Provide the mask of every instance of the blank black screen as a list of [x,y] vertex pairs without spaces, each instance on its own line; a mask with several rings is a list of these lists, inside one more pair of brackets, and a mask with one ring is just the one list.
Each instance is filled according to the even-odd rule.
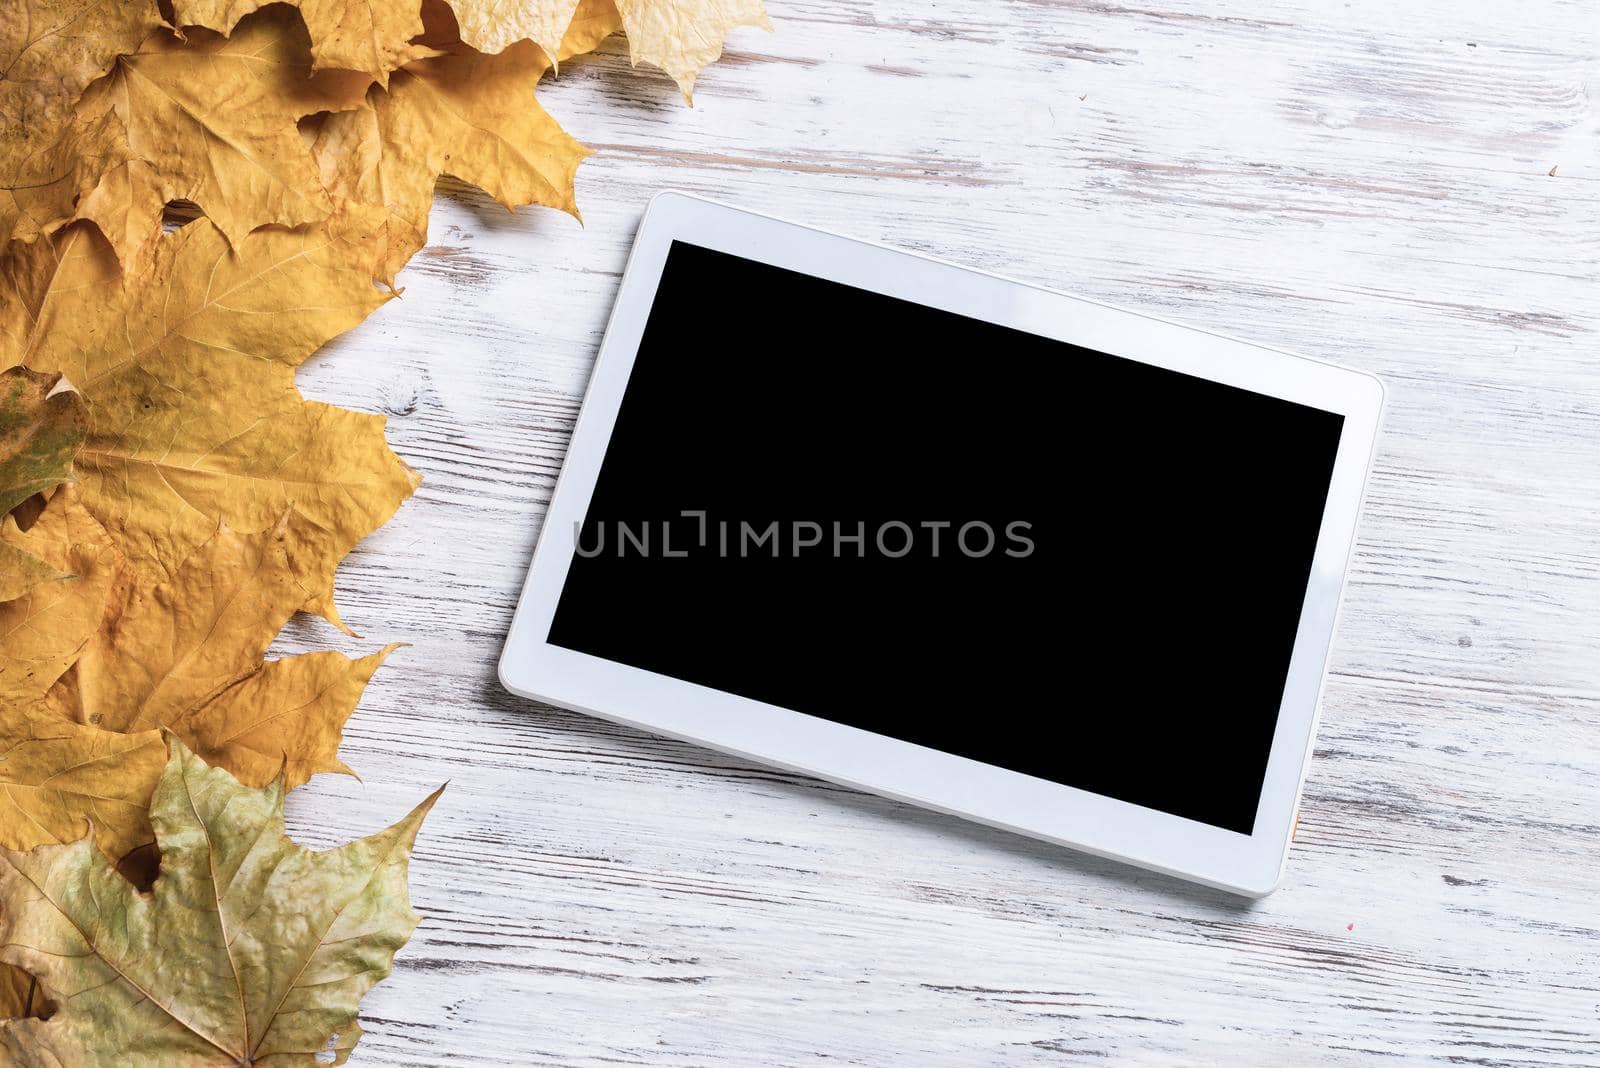
[[672,246],[549,635],[550,643],[1247,834],[1251,831],[1343,421],[1342,416],[678,242]]

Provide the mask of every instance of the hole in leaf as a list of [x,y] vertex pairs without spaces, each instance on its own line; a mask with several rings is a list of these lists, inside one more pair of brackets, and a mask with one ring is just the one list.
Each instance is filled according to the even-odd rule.
[[45,497],[41,492],[33,495],[16,505],[10,514],[20,531],[26,532],[31,528],[42,512],[47,502]]
[[172,232],[201,216],[203,212],[195,202],[182,199],[168,201],[163,207],[162,226],[164,232]]

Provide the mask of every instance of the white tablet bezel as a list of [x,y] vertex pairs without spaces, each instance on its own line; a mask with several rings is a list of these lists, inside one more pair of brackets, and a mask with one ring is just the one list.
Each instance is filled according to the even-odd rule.
[[[501,659],[499,676],[508,691],[535,699],[1243,894],[1260,895],[1273,889],[1281,875],[1318,714],[1321,687],[1384,398],[1382,383],[1370,375],[741,210],[682,194],[666,193],[654,197],[642,221]],[[1343,414],[1345,420],[1253,833],[1245,835],[548,644],[546,638],[573,553],[574,533],[585,515],[670,245],[678,240]],[[708,329],[714,329],[714,295],[708,294]]]

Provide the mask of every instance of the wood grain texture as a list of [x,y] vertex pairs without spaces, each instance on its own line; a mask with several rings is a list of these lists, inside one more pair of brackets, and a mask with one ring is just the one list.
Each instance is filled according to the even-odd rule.
[[[1329,1064],[1360,1062],[1525,1065],[1600,1063],[1600,161],[1600,14],[1592,0],[1349,0],[1081,0],[770,0],[776,35],[739,31],[686,110],[667,79],[630,71],[621,41],[564,69],[542,99],[575,135],[598,150],[578,179],[585,227],[552,212],[505,213],[481,194],[446,184],[428,246],[400,277],[407,292],[304,368],[307,394],[390,415],[390,441],[427,478],[419,494],[340,571],[339,603],[364,643],[301,620],[283,650],[410,641],[377,676],[350,728],[345,757],[367,780],[320,779],[289,802],[294,833],[320,845],[378,829],[443,779],[452,782],[417,850],[414,897],[428,920],[366,1007],[360,1065]],[[1255,905],[508,697],[492,671],[642,207],[663,187],[676,187],[1378,372],[1391,386],[1391,409],[1356,555],[1296,843],[1282,890]],[[716,330],[717,294],[705,293],[705,329]]]

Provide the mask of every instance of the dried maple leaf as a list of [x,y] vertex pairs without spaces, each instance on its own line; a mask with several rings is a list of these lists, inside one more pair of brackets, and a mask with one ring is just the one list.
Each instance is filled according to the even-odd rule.
[[280,776],[286,789],[293,790],[320,772],[354,774],[337,756],[344,727],[374,672],[398,645],[393,644],[358,660],[333,652],[314,652],[269,662],[173,725],[173,731],[211,763],[225,767],[247,785],[263,785]]
[[579,0],[451,0],[463,42],[478,52],[497,54],[519,41],[533,41],[551,57],[559,55],[562,42],[579,6]]
[[[47,562],[16,546],[4,535],[0,535],[0,602],[15,600],[41,584],[66,579],[67,575],[51,566]],[[17,529],[9,518],[0,521],[8,535]]]
[[[359,71],[385,85],[390,72],[427,53],[427,49],[410,43],[423,29],[418,3],[373,3],[368,0],[294,0],[309,31],[311,55],[314,69],[339,69]],[[201,26],[227,34],[243,17],[271,0],[173,0],[177,24]]]
[[48,374],[15,367],[0,372],[0,514],[7,513],[29,497],[72,479],[72,460],[83,441],[88,421],[82,399],[59,374]]
[[699,72],[721,55],[725,37],[735,27],[746,25],[772,30],[761,0],[614,0],[629,44],[632,65],[645,63],[661,68],[677,83],[686,101],[692,101],[692,89]]
[[678,84],[686,100],[691,100],[693,84],[700,71],[721,55],[724,38],[733,28],[744,25],[772,29],[761,0],[581,0],[451,0],[460,28],[462,42],[484,53],[498,53],[520,40],[533,40],[550,56],[560,58],[592,49],[599,41],[620,27],[628,36],[632,64],[646,63],[661,68]]
[[589,152],[562,129],[535,100],[534,90],[549,62],[534,44],[521,41],[497,55],[483,55],[456,43],[447,54],[423,60],[395,73],[386,91],[374,87],[361,108],[325,116],[312,147],[329,194],[374,212],[385,233],[375,270],[385,282],[392,283],[396,272],[425,241],[436,179],[445,173],[482,187],[507,208],[538,203],[577,215],[573,184],[577,166]]
[[[613,0],[449,0],[460,32],[452,37],[481,52],[494,55],[522,40],[533,41],[555,61],[591,51],[601,40],[623,28]],[[424,3],[424,18],[428,20],[431,1]]]
[[621,17],[613,0],[580,0],[561,41],[558,59],[562,60],[593,51],[603,40],[622,29]]
[[118,55],[132,52],[162,23],[154,0],[0,0],[0,245],[14,237],[32,240],[53,221],[58,202],[78,192],[76,170],[52,156],[52,150],[70,123],[77,102],[87,86],[110,70]]
[[291,790],[321,771],[350,772],[336,756],[343,728],[374,671],[395,646],[356,661],[335,653],[302,654],[264,664],[263,655],[286,620],[308,599],[308,587],[302,557],[317,533],[293,510],[267,531],[244,535],[223,527],[165,581],[150,587],[133,586],[75,660],[74,671],[49,693],[64,716],[112,731],[133,732],[167,728],[211,763],[223,766],[247,784],[260,787],[281,774]]
[[38,706],[12,706],[0,718],[0,847],[23,851],[43,844],[76,841],[93,823],[96,842],[113,861],[151,838],[147,810],[152,792],[167,758],[166,745],[157,731],[119,734],[61,720]]
[[[89,84],[57,140],[34,154],[28,166],[30,174],[19,176],[9,188],[11,208],[17,215],[17,235],[27,240],[36,240],[42,234],[52,232],[74,216],[75,206],[92,192],[109,174],[121,171],[132,157],[124,125],[110,107],[108,88],[116,79],[112,75]],[[153,219],[161,204],[157,198],[143,213]]]
[[291,511],[265,531],[246,534],[222,527],[163,583],[132,589],[114,620],[93,637],[76,662],[76,693],[86,722],[114,731],[132,732],[170,725],[258,668],[274,636],[310,595],[302,552],[314,535],[303,517]]
[[97,109],[104,108],[122,123],[131,155],[149,165],[160,187],[157,203],[181,198],[198,204],[236,246],[251,229],[264,224],[301,225],[325,218],[332,210],[295,124],[304,115],[358,105],[370,79],[343,71],[311,75],[306,29],[294,12],[278,6],[247,18],[228,39],[205,31],[191,31],[184,42],[165,34],[152,36],[135,55],[124,58],[102,91],[86,95],[79,120],[92,122]]
[[313,76],[306,28],[293,10],[276,7],[245,19],[230,39],[200,28],[181,39],[170,33],[153,33],[134,54],[121,57],[110,75],[88,86],[56,141],[40,152],[41,165],[61,178],[20,193],[35,229],[49,231],[74,218],[92,218],[101,226],[123,263],[132,262],[156,230],[164,203],[183,199],[198,204],[235,245],[254,227],[269,224],[298,226],[325,218],[333,211],[295,124],[304,115],[359,105],[371,78],[353,71],[326,71]]
[[[73,478],[72,460],[84,437],[87,418],[82,400],[59,375],[42,374],[18,367],[0,372],[0,517],[29,498]],[[0,539],[0,601],[11,601],[41,583],[65,577],[64,573],[9,540]]]
[[91,429],[76,462],[83,503],[101,520],[146,585],[162,581],[224,522],[238,531],[260,531],[274,524],[293,503],[312,527],[305,549],[312,609],[337,622],[331,599],[333,569],[354,544],[387,520],[420,480],[384,444],[384,419],[303,400],[293,382],[293,369],[325,341],[358,322],[388,298],[372,286],[370,237],[320,226],[296,232],[264,228],[233,249],[204,217],[155,240],[144,272],[124,280],[93,229],[74,225],[53,241],[14,246],[0,269],[0,367],[19,364],[66,373],[88,404]]
[[0,960],[37,975],[47,995],[61,1006],[50,1019],[0,1022],[0,1059],[24,1068],[127,1062],[133,1050],[139,1063],[228,1066],[344,1063],[359,1034],[354,1024],[361,997],[386,975],[420,919],[411,909],[406,872],[415,837],[438,792],[391,829],[336,849],[315,854],[284,837],[281,786],[252,791],[176,743],[149,810],[161,851],[161,873],[150,894],[139,894],[87,839],[26,852],[0,851]]
[[166,198],[161,177],[147,161],[131,157],[100,174],[96,184],[76,199],[71,218],[93,221],[131,274],[142,270],[150,243],[160,236]]
[[96,519],[83,507],[73,485],[60,487],[32,527],[25,534],[9,523],[0,528],[0,541],[30,555],[69,577],[36,586],[17,598],[0,604],[0,709],[26,705],[41,700],[82,651],[101,624],[114,587],[125,576],[125,559]]

